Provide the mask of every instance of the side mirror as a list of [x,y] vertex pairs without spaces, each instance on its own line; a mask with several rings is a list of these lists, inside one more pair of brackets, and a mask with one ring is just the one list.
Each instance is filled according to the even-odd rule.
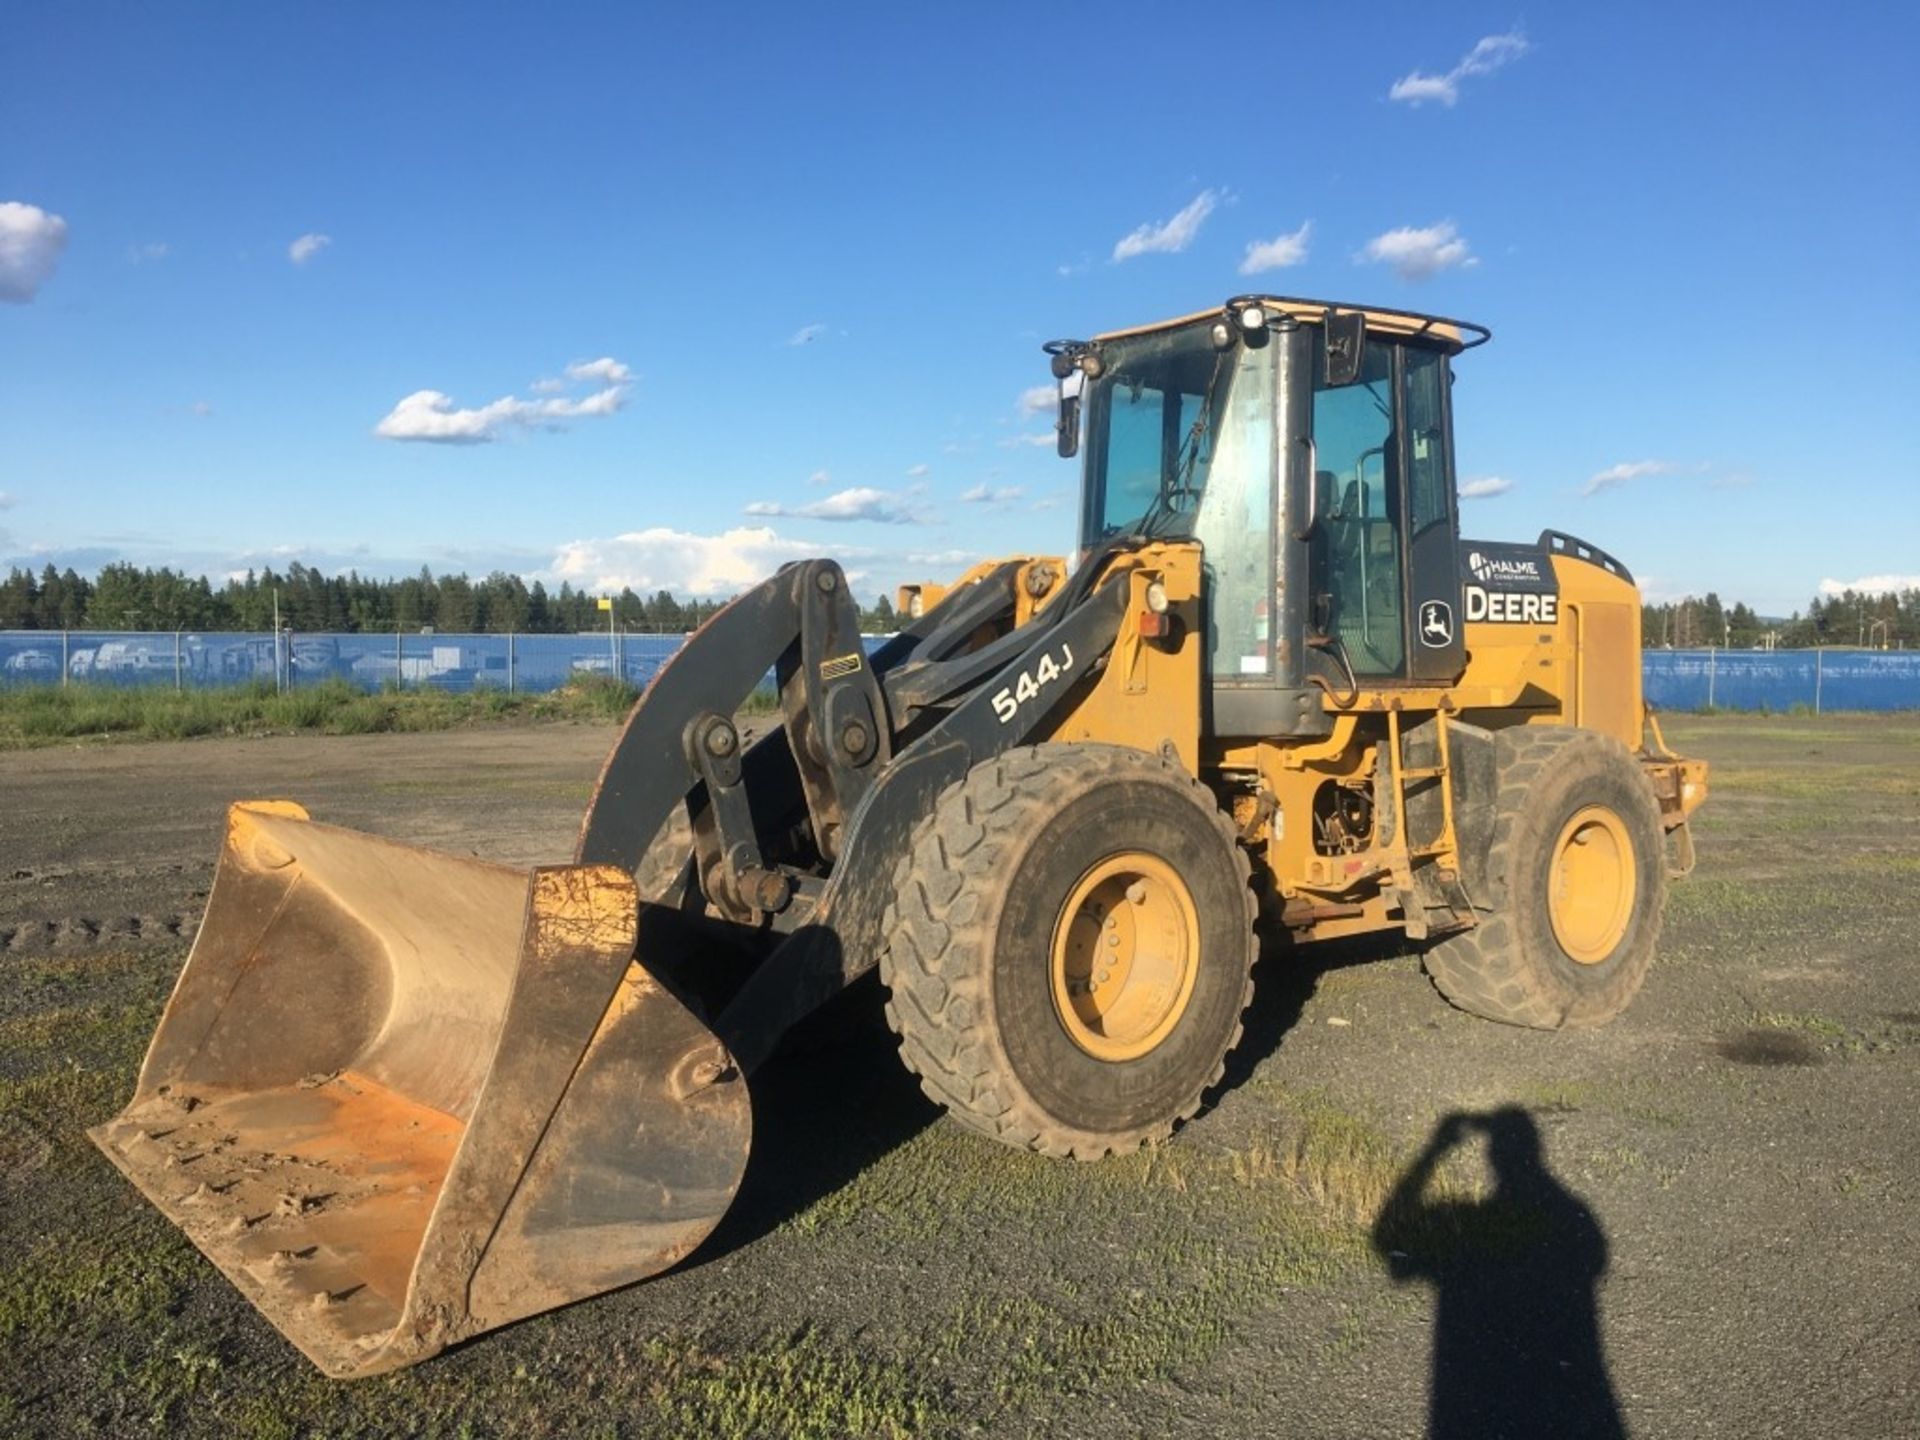
[[1356,311],[1330,312],[1325,321],[1326,387],[1335,388],[1355,383],[1360,374],[1366,339],[1366,321],[1364,313]]
[[1086,347],[1079,341],[1052,341],[1043,347],[1050,357],[1050,369],[1059,386],[1059,408],[1056,423],[1056,448],[1060,458],[1071,458],[1077,454],[1079,438],[1080,397],[1086,377],[1082,367],[1081,356]]
[[1077,454],[1080,428],[1080,398],[1077,385],[1073,394],[1067,393],[1067,382],[1063,380],[1056,429],[1057,454],[1062,458],[1071,458]]
[[1051,368],[1059,383],[1059,406],[1056,424],[1056,446],[1058,455],[1063,458],[1071,458],[1078,453],[1081,399],[1087,377],[1086,364],[1073,356],[1054,355]]

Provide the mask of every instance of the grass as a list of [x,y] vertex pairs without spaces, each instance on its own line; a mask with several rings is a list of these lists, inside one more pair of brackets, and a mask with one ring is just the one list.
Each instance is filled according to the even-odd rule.
[[[1086,1167],[1002,1149],[947,1123],[920,1130],[765,1237],[762,1258],[740,1273],[814,1256],[798,1273],[839,1285],[879,1259],[932,1255],[948,1248],[1009,1258],[931,1287],[899,1311],[862,1319],[803,1294],[656,1321],[652,1305],[608,1300],[511,1329],[433,1365],[349,1386],[327,1383],[264,1335],[242,1299],[92,1151],[82,1132],[123,1104],[179,952],[48,963],[0,1012],[0,1047],[24,1073],[0,1080],[0,1183],[16,1182],[0,1204],[0,1351],[12,1356],[12,1375],[0,1388],[0,1431],[55,1428],[72,1433],[220,1433],[249,1436],[533,1433],[821,1437],[1044,1432],[1069,1423],[1087,1402],[1193,1374],[1287,1293],[1341,1286],[1376,1263],[1370,1227],[1418,1144],[1328,1090],[1299,1091],[1256,1080],[1264,1118],[1252,1136],[1209,1146],[1203,1137]],[[1468,1214],[1485,1192],[1477,1155],[1459,1154],[1426,1192],[1452,1218]],[[1446,1218],[1407,1238],[1439,1247],[1513,1244],[1512,1225]],[[99,1381],[81,1396],[40,1374],[68,1374],[79,1355]],[[1366,1345],[1372,1320],[1356,1317],[1335,1338],[1342,1352]]]
[[[622,680],[604,676],[580,676],[557,690],[536,694],[509,692],[491,687],[460,693],[430,689],[365,691],[339,679],[278,693],[266,684],[188,690],[81,685],[0,690],[0,749],[20,749],[85,739],[177,740],[203,736],[248,736],[290,733],[357,734],[443,730],[485,723],[561,720],[613,724],[625,716],[641,692]],[[772,690],[757,690],[742,708],[747,713],[768,713],[778,707]]]
[[[761,1314],[698,1314],[637,1333],[616,1319],[616,1299],[512,1329],[443,1362],[352,1386],[330,1385],[262,1336],[240,1297],[92,1151],[82,1132],[123,1104],[177,950],[135,964],[61,965],[0,1014],[0,1045],[28,1072],[0,1082],[0,1166],[18,1184],[0,1202],[0,1349],[13,1357],[0,1433],[12,1425],[113,1433],[216,1431],[245,1436],[549,1433],[828,1437],[1043,1431],[1089,1399],[1180,1376],[1215,1356],[1245,1322],[1290,1289],[1324,1288],[1368,1266],[1370,1215],[1411,1153],[1371,1118],[1344,1111],[1329,1094],[1273,1091],[1272,1140],[1243,1150],[1192,1145],[1158,1148],[1096,1166],[1069,1165],[996,1147],[950,1124],[927,1127],[787,1223],[766,1242],[858,1265],[957,1245],[1055,1257],[1047,1268],[1012,1281],[994,1268],[932,1290],[890,1321],[866,1323],[802,1297]],[[101,1382],[81,1398],[36,1377],[84,1354]]]
[[[797,1211],[778,1210],[746,1247],[647,1286],[505,1329],[419,1369],[344,1386],[322,1380],[273,1338],[236,1292],[91,1149],[80,1132],[122,1105],[181,948],[121,952],[105,946],[82,955],[9,955],[0,1004],[0,1433],[227,1434],[253,1437],[494,1434],[791,1436],[1087,1433],[1087,1415],[1112,1414],[1117,1397],[1217,1394],[1222,1370],[1279,1319],[1345,1306],[1319,1342],[1334,1356],[1357,1354],[1390,1330],[1393,1305],[1424,1313],[1423,1289],[1389,1289],[1379,1275],[1373,1226],[1445,1100],[1439,1092],[1370,1105],[1340,1072],[1300,1089],[1257,1071],[1217,1114],[1165,1147],[1087,1167],[1006,1151],[949,1123],[903,1127]],[[1722,933],[1859,936],[1863,889],[1903,893],[1911,858],[1901,830],[1880,831],[1873,870],[1840,849],[1809,870],[1801,847],[1749,820],[1800,811],[1827,828],[1902,823],[1912,807],[1898,791],[1869,786],[1875,767],[1841,764],[1845,784],[1802,798],[1793,768],[1766,743],[1714,773],[1735,780],[1702,819],[1727,831],[1714,864],[1675,890],[1674,941]],[[1473,1107],[1519,1102],[1555,1131],[1549,1153],[1573,1187],[1669,1189],[1685,1169],[1641,1136],[1693,1123],[1670,1074],[1548,1076],[1468,1097]],[[1502,1253],[1539,1240],[1537,1226],[1494,1193],[1477,1146],[1451,1154],[1426,1190],[1427,1210],[1392,1237],[1420,1250]],[[1920,1045],[1920,1010],[1856,1022],[1765,996],[1738,1018],[1810,1046]],[[862,1129],[899,1077],[851,1065],[859,1090],[819,1142]],[[1328,972],[1315,999],[1411,981],[1407,960]],[[771,1084],[826,1084],[805,1068],[768,1074]],[[1771,742],[1783,722],[1754,723],[1739,733]],[[1892,1184],[1840,1173],[1836,1186]],[[1687,963],[1671,944],[1662,964]],[[1522,1042],[1500,1031],[1487,1046]]]

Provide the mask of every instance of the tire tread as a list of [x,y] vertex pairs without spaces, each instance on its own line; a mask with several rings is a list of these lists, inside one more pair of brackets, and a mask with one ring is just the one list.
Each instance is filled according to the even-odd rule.
[[[880,973],[889,993],[886,1018],[901,1041],[901,1057],[927,1094],[963,1124],[1017,1148],[1086,1161],[1127,1152],[1164,1138],[1198,1111],[1224,1074],[1226,1057],[1242,1038],[1244,1012],[1251,1002],[1257,904],[1249,863],[1230,822],[1209,790],[1173,760],[1141,751],[1102,745],[1050,745],[1017,749],[983,763],[937,799],[896,866]],[[1204,806],[1238,870],[1246,905],[1242,989],[1232,1034],[1209,1074],[1166,1120],[1124,1132],[1095,1134],[1060,1123],[1025,1096],[988,1019],[993,1004],[986,980],[992,946],[991,910],[980,895],[1006,883],[1004,857],[1018,842],[1090,786],[1111,780],[1120,766],[1186,789],[1196,804]]]

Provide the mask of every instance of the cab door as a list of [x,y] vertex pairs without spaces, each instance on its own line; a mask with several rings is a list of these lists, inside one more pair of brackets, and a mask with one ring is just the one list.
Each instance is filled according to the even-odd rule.
[[1394,371],[1397,346],[1369,339],[1356,378],[1349,384],[1329,386],[1324,362],[1317,364],[1311,418],[1317,517],[1309,558],[1310,624],[1322,653],[1332,652],[1337,672],[1342,667],[1361,680],[1395,679],[1405,675],[1406,643],[1402,502],[1395,424]]
[[1317,366],[1311,418],[1318,520],[1309,553],[1310,624],[1318,651],[1332,656],[1336,673],[1350,667],[1355,680],[1436,682],[1454,679],[1464,667],[1445,354],[1396,341],[1368,339],[1356,380],[1336,387],[1325,383],[1325,364]]
[[1452,683],[1465,669],[1465,653],[1450,405],[1451,369],[1443,352],[1412,345],[1400,346],[1400,431],[1406,488],[1410,636],[1408,674],[1412,680],[1429,683]]

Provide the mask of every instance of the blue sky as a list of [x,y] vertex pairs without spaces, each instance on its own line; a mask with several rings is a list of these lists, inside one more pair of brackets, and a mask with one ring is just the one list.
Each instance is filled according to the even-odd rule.
[[170,563],[215,574],[295,558],[333,570],[508,569],[554,582],[726,594],[787,557],[840,554],[868,593],[1000,552],[1070,548],[1075,468],[1036,442],[1051,420],[1021,403],[1047,377],[1038,342],[1188,312],[1252,288],[1434,310],[1489,323],[1496,342],[1462,361],[1456,406],[1475,536],[1523,539],[1552,524],[1619,553],[1655,599],[1711,589],[1784,614],[1828,582],[1920,575],[1920,280],[1920,107],[1910,75],[1920,18],[1896,5],[1557,6],[1540,16],[1480,5],[696,7],[672,14],[628,6],[136,6],[20,2],[0,22],[0,564]]

